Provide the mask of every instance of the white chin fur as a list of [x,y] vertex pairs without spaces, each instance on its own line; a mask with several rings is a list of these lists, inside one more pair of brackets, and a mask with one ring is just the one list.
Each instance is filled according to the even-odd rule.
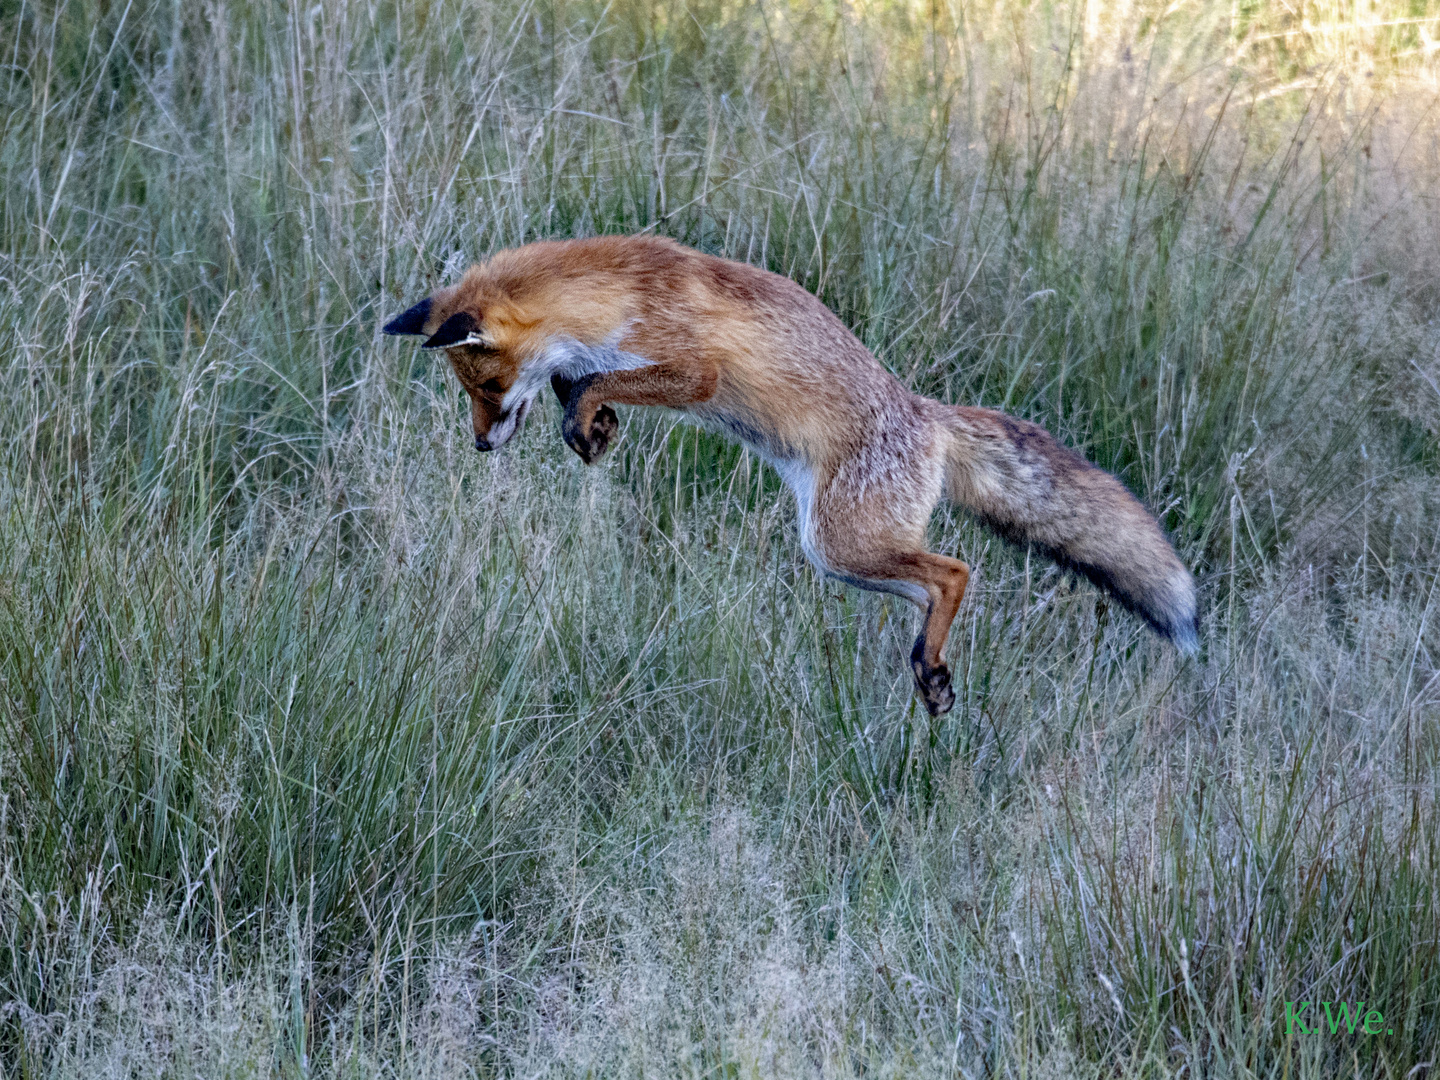
[[521,428],[534,398],[527,398],[521,402],[499,422],[491,428],[487,436],[492,451],[500,448],[507,444]]
[[506,394],[502,404],[508,406],[517,401],[529,402],[548,385],[552,376],[557,374],[573,381],[591,374],[634,369],[648,366],[653,362],[645,358],[619,349],[618,344],[632,324],[627,323],[612,333],[606,341],[597,345],[588,345],[569,338],[560,338],[552,341],[534,357],[523,364],[517,381]]

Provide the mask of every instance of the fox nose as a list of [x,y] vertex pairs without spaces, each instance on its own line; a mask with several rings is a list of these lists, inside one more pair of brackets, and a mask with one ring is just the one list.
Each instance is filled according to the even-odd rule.
[[488,439],[482,436],[477,435],[475,439],[475,447],[477,451],[484,452],[492,450],[492,446]]

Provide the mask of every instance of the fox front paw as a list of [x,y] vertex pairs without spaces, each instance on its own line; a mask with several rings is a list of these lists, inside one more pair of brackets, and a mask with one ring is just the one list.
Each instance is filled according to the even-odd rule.
[[912,670],[917,689],[931,717],[935,717],[949,712],[954,704],[955,698],[950,671],[944,663],[931,667],[923,659],[923,637],[916,644],[911,657]]
[[587,465],[593,464],[606,453],[618,431],[618,417],[610,406],[602,404],[595,414],[588,433],[581,432],[579,425],[573,416],[567,414],[563,428],[563,435],[566,442]]

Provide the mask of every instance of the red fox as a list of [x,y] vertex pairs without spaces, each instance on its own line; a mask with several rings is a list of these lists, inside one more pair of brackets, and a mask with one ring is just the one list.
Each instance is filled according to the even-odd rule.
[[736,437],[773,466],[796,496],[801,546],[818,569],[846,583],[911,599],[926,615],[910,660],[918,692],[932,717],[950,710],[955,697],[941,652],[970,577],[966,563],[926,551],[926,523],[943,495],[1010,541],[1033,545],[1060,565],[1090,579],[1186,652],[1196,649],[1198,624],[1193,580],[1157,523],[1121,483],[1033,424],[990,409],[949,405],[913,394],[879,362],[819,299],[783,276],[644,235],[538,242],[496,254],[383,326],[384,334],[426,336],[423,348],[444,349],[471,400],[476,449],[497,450],[515,435],[547,381],[563,405],[562,437],[587,465],[603,456],[619,430],[612,404],[665,406]]

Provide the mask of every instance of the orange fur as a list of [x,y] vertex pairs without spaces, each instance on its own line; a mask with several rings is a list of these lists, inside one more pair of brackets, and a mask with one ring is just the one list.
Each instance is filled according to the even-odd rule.
[[1181,646],[1194,647],[1196,628],[1193,582],[1156,523],[1120,483],[1031,424],[988,410],[944,405],[908,392],[818,299],[787,278],[648,236],[541,242],[500,252],[386,325],[386,333],[425,334],[427,347],[443,347],[471,399],[477,449],[496,449],[512,437],[547,382],[564,404],[563,438],[588,465],[603,455],[619,429],[612,404],[666,406],[738,437],[777,468],[798,499],[802,547],[822,571],[858,586],[906,596],[927,613],[911,659],[917,686],[932,715],[949,709],[954,697],[941,651],[970,576],[966,564],[925,551],[925,528],[935,504],[946,495],[1014,542],[1034,544],[1058,562],[1091,578]]

